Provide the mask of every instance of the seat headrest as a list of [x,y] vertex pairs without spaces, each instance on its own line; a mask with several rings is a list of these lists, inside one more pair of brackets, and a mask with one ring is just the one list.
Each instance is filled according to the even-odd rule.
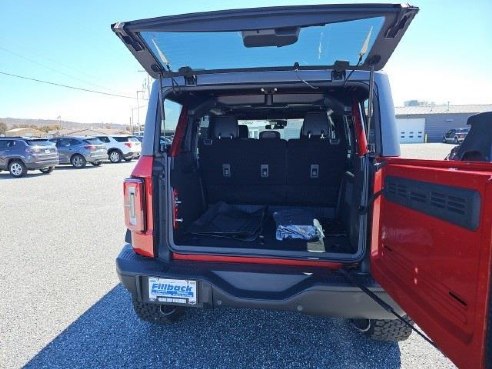
[[329,129],[330,125],[327,114],[328,113],[320,111],[321,112],[310,112],[306,114],[302,127],[301,132],[301,138],[311,138],[313,137],[318,138],[322,136],[327,137],[329,133]]
[[239,138],[249,138],[249,130],[247,125],[238,125],[238,133]]
[[280,132],[271,130],[272,131],[268,130],[269,131],[264,131],[260,132],[259,137],[259,139],[280,139],[281,137]]
[[238,121],[236,117],[232,116],[216,116],[212,123],[212,138],[224,139],[231,138],[237,138],[239,132],[238,125]]

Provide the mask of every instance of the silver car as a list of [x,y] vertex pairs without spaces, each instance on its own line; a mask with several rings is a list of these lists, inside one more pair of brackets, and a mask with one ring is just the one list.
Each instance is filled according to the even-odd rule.
[[16,137],[0,138],[0,172],[7,169],[14,178],[25,176],[28,170],[39,170],[43,173],[50,174],[58,163],[58,157],[57,150],[52,143],[44,139]]
[[92,137],[61,137],[49,140],[54,143],[55,143],[58,150],[60,164],[70,164],[77,168],[81,168],[85,167],[87,163],[91,163],[93,166],[97,166],[101,165],[102,161],[107,158],[107,153],[103,144],[99,139]]

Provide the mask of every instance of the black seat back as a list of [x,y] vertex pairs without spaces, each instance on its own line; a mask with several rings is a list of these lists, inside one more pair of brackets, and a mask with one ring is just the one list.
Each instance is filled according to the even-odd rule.
[[232,116],[220,116],[211,121],[209,132],[210,138],[203,140],[200,145],[200,167],[208,203],[214,203],[220,201],[237,204],[280,204],[284,201],[286,154],[286,142],[282,140],[260,140],[239,138],[239,133],[237,119]]
[[289,140],[287,146],[287,172],[286,203],[291,204],[324,206],[335,207],[337,202],[339,188],[346,164],[347,152],[342,127],[337,127],[325,112],[311,112],[306,115],[301,131],[301,138]]

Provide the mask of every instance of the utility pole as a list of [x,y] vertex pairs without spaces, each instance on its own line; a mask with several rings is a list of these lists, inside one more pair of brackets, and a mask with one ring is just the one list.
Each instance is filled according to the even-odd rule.
[[137,122],[138,127],[140,130],[140,108],[139,97],[139,93],[143,93],[145,92],[141,90],[137,90]]

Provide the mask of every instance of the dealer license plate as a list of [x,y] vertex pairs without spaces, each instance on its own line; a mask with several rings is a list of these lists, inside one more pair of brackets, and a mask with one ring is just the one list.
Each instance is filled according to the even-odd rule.
[[173,303],[195,305],[197,302],[197,282],[192,280],[186,280],[168,279],[153,277],[149,277],[148,283],[149,295],[149,299],[152,301],[156,301],[164,303]]

